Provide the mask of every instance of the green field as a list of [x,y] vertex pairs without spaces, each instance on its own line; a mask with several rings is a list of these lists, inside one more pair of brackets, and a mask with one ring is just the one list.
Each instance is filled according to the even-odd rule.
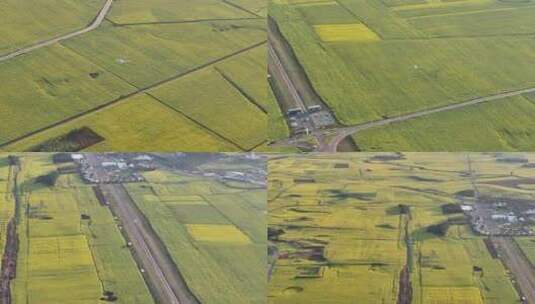
[[266,248],[265,231],[266,227],[265,214],[265,190],[247,190],[249,186],[239,183],[231,185],[200,177],[180,175],[159,171],[144,174],[149,183],[131,184],[126,187],[137,205],[146,216],[166,246],[191,290],[202,303],[265,303],[265,282]]
[[[19,241],[16,278],[12,282],[13,303],[98,303],[105,291],[112,291],[117,297],[117,303],[153,303],[152,298],[143,280],[109,209],[99,204],[90,186],[82,183],[77,174],[62,174],[54,187],[48,187],[36,182],[35,177],[55,171],[58,167],[53,165],[49,154],[33,155],[21,155],[21,171],[17,180],[20,186],[19,194],[21,198],[20,213],[17,218],[17,230]],[[81,219],[81,214],[88,215],[90,219]]]
[[[0,92],[3,110],[0,114],[0,119],[5,125],[0,133],[0,142],[4,142],[83,111],[88,110],[109,101],[131,92],[135,89],[111,73],[106,72],[85,58],[65,47],[60,45],[54,45],[23,57],[17,57],[10,61],[0,63],[0,80],[3,84],[4,89]],[[89,74],[93,72],[102,73],[97,79],[92,79]]]
[[[4,150],[26,151],[52,137],[56,137],[67,133],[71,130],[85,126],[89,127],[107,140],[92,146],[87,150],[98,151],[152,151],[151,147],[145,143],[150,142],[157,147],[160,152],[185,151],[207,151],[213,149],[237,152],[238,148],[219,138],[214,134],[190,122],[188,118],[175,112],[148,95],[140,94],[127,99],[123,102],[112,106],[106,110],[93,113],[51,129],[47,132],[37,134],[8,146]],[[116,120],[122,115],[127,116],[129,120]],[[176,133],[184,134],[176,139]]]
[[[151,264],[145,264],[138,241],[126,224],[128,220],[116,207],[117,201],[109,195],[107,187],[90,182],[87,177],[91,170],[65,158],[48,153],[16,153],[18,162],[10,161],[9,154],[0,154],[0,241],[2,258],[13,266],[13,277],[9,282],[13,303],[37,304],[68,303],[122,303],[143,304],[158,303],[160,294],[151,275]],[[266,192],[261,173],[253,173],[264,169],[264,159],[227,156],[215,154],[191,154],[186,157],[173,154],[145,154],[159,169],[146,171],[146,167],[128,166],[120,175],[143,174],[144,181],[129,182],[114,180],[116,186],[122,183],[151,229],[151,235],[160,247],[151,246],[148,250],[161,250],[173,260],[165,267],[175,267],[185,285],[184,293],[192,293],[199,303],[264,303],[266,295]],[[105,170],[105,163],[93,163],[95,159],[125,157],[132,165],[140,155],[85,154],[86,161]],[[248,172],[255,177],[242,182],[224,177],[229,172]],[[15,223],[16,234],[8,234],[8,222]],[[44,177],[57,176],[51,185]],[[17,238],[18,245],[5,246]],[[156,262],[160,266],[162,258],[158,256]]]
[[[356,0],[322,1],[272,0],[270,14],[291,46],[314,88],[333,112],[340,123],[346,125],[358,124],[500,93],[535,87],[535,74],[529,63],[535,61],[535,46],[533,42],[534,6],[531,1],[466,0],[460,1],[418,0]],[[473,144],[437,142],[435,134],[441,132],[441,138],[458,134],[451,129],[463,125],[462,141],[471,141],[471,131],[463,120],[451,117],[466,117],[465,112],[479,112],[473,106],[462,110],[442,115],[442,119],[424,118],[429,122],[440,124],[447,121],[449,129],[435,127],[431,130],[421,131],[410,122],[403,124],[399,133],[379,129],[373,131],[385,140],[376,138],[372,147],[368,139],[357,136],[357,144],[362,150],[403,151],[443,151],[446,144],[449,151],[472,150]],[[480,128],[514,133],[513,128],[531,135],[530,127],[517,121],[516,116],[490,114],[491,110],[485,110],[487,120],[476,118],[473,124]],[[509,138],[500,143],[494,141],[476,150],[501,150],[504,146],[516,150],[527,147]],[[514,105],[506,106],[506,102],[490,101],[507,112]],[[419,135],[407,140],[403,137],[409,132]],[[534,114],[532,109],[525,116]],[[414,125],[422,125],[421,119]],[[532,143],[526,148],[533,149]]]
[[[498,258],[494,257],[483,241],[486,237],[473,232],[462,212],[445,213],[442,206],[446,204],[474,204],[474,198],[459,198],[458,193],[472,189],[472,184],[467,174],[467,155],[458,153],[389,153],[331,154],[281,156],[269,160],[268,222],[270,243],[272,271],[269,286],[268,303],[353,303],[356,298],[365,303],[398,303],[401,272],[406,267],[412,290],[411,303],[447,303],[451,304],[480,303],[518,303],[519,297],[504,266]],[[500,155],[471,153],[471,169],[476,173],[481,195],[509,198],[532,198],[535,193],[517,188],[495,188],[487,183],[493,181],[521,179],[533,175],[532,169],[521,163],[499,161],[503,158],[526,158],[531,164],[535,159],[532,155]],[[429,228],[442,223],[449,223],[444,234],[438,234]],[[526,252],[533,256],[533,250],[527,248]],[[526,248],[534,247],[525,240]],[[514,177],[502,173],[511,171]]]
[[[265,78],[265,8],[267,4],[208,0],[198,1],[184,0],[178,1],[153,0],[149,1],[114,1],[106,20],[96,29],[49,46],[0,62],[0,80],[4,84],[0,94],[0,104],[5,110],[0,113],[0,119],[6,124],[0,132],[0,148],[4,151],[20,151],[21,146],[26,150],[80,127],[88,127],[105,139],[97,145],[85,146],[84,150],[140,151],[145,150],[221,151],[250,150],[263,145],[267,140],[268,109],[275,108],[275,102],[267,97],[267,84]],[[30,41],[11,50],[27,46],[65,33],[64,28],[81,29],[89,23],[85,14],[95,18],[104,1],[92,1],[82,4],[65,4],[55,0],[44,0],[43,10],[58,5],[57,20],[40,20],[37,25],[50,31],[48,36],[37,29],[26,29],[39,37],[25,37],[14,33],[17,23],[7,23],[1,30]],[[16,5],[9,2],[0,6],[7,6],[6,12],[13,20],[26,13],[25,5]],[[152,100],[143,106],[143,114],[135,103],[142,98],[143,93],[162,94],[168,100]],[[95,116],[126,117],[127,118],[95,123]],[[72,6],[76,8],[75,14],[60,18]],[[4,54],[0,38],[0,55]],[[129,120],[132,111],[139,111]],[[77,20],[82,26],[71,25]],[[168,120],[176,120],[171,126]]]
[[[224,18],[228,19],[239,18],[256,17],[255,15],[228,5],[223,4],[219,1],[213,0],[183,0],[179,1],[165,0],[132,0],[134,1],[119,2],[110,17],[112,21],[120,24],[146,22],[171,21],[185,21],[209,19]],[[232,4],[236,1],[228,1]]]
[[[357,133],[353,137],[360,149],[370,151],[456,151],[460,150],[477,151],[530,151],[534,148],[535,128],[532,118],[535,113],[535,106],[532,100],[521,96],[509,98],[491,103],[474,106],[447,112],[433,114],[426,117],[419,118],[388,126],[370,129]],[[462,134],[453,141],[452,134]]]
[[0,54],[16,50],[18,48],[51,38],[61,34],[69,33],[84,27],[93,19],[98,9],[104,2],[104,0],[77,0],[73,1],[61,0],[31,1],[6,0],[0,3]]

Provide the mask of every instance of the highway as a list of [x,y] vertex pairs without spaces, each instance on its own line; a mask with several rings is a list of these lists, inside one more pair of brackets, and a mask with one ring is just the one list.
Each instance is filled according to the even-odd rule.
[[109,12],[113,4],[113,0],[107,0],[93,21],[86,27],[82,29],[63,35],[31,45],[3,55],[0,55],[0,62],[2,62],[24,54],[26,54],[36,50],[53,44],[58,42],[78,36],[96,29],[100,26]]
[[296,107],[300,108],[303,112],[303,113],[307,112],[307,108],[303,100],[297,90],[294,84],[290,78],[287,72],[273,47],[271,43],[268,43],[268,54],[270,59],[273,64],[269,65],[270,71],[273,76],[281,76],[279,77],[285,85],[288,92],[292,98]]
[[142,214],[137,208],[124,187],[120,184],[104,184],[100,186],[114,214],[120,218],[123,228],[127,235],[132,247],[134,248],[136,260],[144,270],[143,273],[146,279],[153,295],[157,299],[157,303],[166,304],[195,304],[199,303],[189,290],[186,284],[169,255],[165,247]]
[[497,246],[498,251],[500,254],[500,258],[506,267],[513,273],[517,288],[519,288],[522,294],[526,299],[525,303],[535,304],[535,270],[522,251],[511,237],[493,237],[492,240]]

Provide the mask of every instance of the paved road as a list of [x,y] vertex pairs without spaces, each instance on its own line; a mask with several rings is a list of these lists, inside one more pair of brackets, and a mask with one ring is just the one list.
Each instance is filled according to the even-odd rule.
[[137,260],[143,268],[153,295],[157,298],[157,302],[163,304],[199,304],[195,298],[189,291],[182,277],[156,234],[152,229],[136,206],[123,186],[119,184],[106,184],[100,186],[113,211],[121,220],[124,229],[135,251]]
[[512,238],[508,237],[495,237],[491,240],[497,245],[499,253],[502,254],[500,258],[508,269],[513,273],[519,289],[521,290],[522,294],[526,299],[526,303],[535,304],[535,270],[518,246],[516,244]]
[[276,69],[271,73],[281,77],[276,77],[283,81],[286,87],[289,94],[291,95],[292,99],[295,103],[295,107],[301,108],[303,112],[307,112],[307,108],[301,96],[298,92],[296,88],[291,80],[278,55],[274,49],[271,43],[268,43],[268,54],[273,64],[268,67]]
[[527,93],[535,92],[535,88],[527,88],[529,89],[524,89],[497,94],[473,99],[464,102],[438,107],[419,111],[394,117],[365,123],[347,127],[325,130],[327,131],[318,131],[325,135],[331,135],[328,141],[322,141],[318,147],[318,151],[323,152],[335,152],[338,145],[344,138],[355,133],[372,128],[391,124],[425,116],[441,112],[449,111],[487,102],[503,99],[504,98],[516,96]]
[[95,29],[100,26],[106,16],[110,10],[113,2],[113,0],[107,0],[102,8],[91,24],[85,28],[77,31],[73,32],[47,40],[29,46],[4,55],[0,55],[0,62],[5,61],[24,54],[28,53],[46,46],[48,46],[63,40],[69,39],[82,34],[86,33]]

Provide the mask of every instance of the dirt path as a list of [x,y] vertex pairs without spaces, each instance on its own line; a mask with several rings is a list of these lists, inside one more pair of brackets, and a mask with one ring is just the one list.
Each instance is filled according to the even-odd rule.
[[478,203],[480,195],[479,189],[477,184],[477,180],[476,176],[477,174],[473,168],[471,159],[470,154],[467,154],[466,156],[468,175],[469,173],[469,179],[472,187],[474,191],[474,201]]
[[412,300],[412,290],[410,278],[410,274],[409,270],[407,266],[404,266],[401,272],[400,273],[399,286],[399,290],[398,295],[397,304],[410,304]]
[[505,266],[511,271],[516,281],[516,287],[526,299],[526,303],[535,304],[535,270],[532,266],[527,258],[511,237],[493,237],[492,240],[495,245],[497,245],[498,252],[500,253],[500,258]]
[[120,218],[125,232],[134,249],[136,261],[144,270],[144,276],[157,303],[166,304],[198,304],[199,302],[189,290],[184,280],[163,244],[144,216],[134,203],[124,187],[119,184],[107,184],[100,186],[114,214]]
[[11,59],[20,55],[26,54],[36,50],[53,44],[58,42],[78,36],[91,31],[99,27],[110,10],[113,2],[113,0],[107,0],[102,8],[91,24],[84,28],[58,37],[40,42],[27,47],[22,48],[10,53],[6,54],[0,56],[0,62],[2,62]]
[[437,107],[423,110],[390,118],[373,121],[357,125],[342,128],[330,129],[326,131],[318,131],[331,134],[333,136],[326,142],[320,143],[317,151],[324,152],[335,152],[339,143],[346,137],[361,131],[377,127],[405,121],[437,113],[449,111],[488,102],[516,96],[528,93],[535,92],[535,88],[526,88],[528,89],[523,89],[486,96],[473,99],[464,102]]

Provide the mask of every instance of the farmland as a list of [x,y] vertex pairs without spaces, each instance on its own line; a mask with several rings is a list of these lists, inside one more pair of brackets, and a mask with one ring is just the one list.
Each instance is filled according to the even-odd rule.
[[[532,151],[535,133],[535,126],[532,121],[532,113],[535,109],[533,101],[526,96],[519,96],[505,99],[489,104],[475,106],[449,112],[439,113],[393,125],[366,130],[358,133],[353,136],[361,149],[371,151],[388,151],[392,150],[411,151],[454,151],[458,150],[479,151]],[[452,141],[452,134],[463,134],[458,140]],[[507,119],[512,116],[515,119]]]
[[[96,10],[105,2],[102,0],[96,0],[84,1],[80,0],[72,1],[60,0],[40,1],[39,5],[32,1],[28,1],[6,0],[0,4],[1,19],[0,24],[0,53],[2,53],[40,41],[84,27],[94,18]],[[53,15],[56,18],[49,18]]]
[[[90,154],[77,154],[72,159],[70,154],[22,153],[16,155],[0,154],[0,183],[1,187],[0,226],[3,263],[0,295],[5,303],[135,303],[217,303],[263,303],[265,299],[266,219],[265,163],[262,158],[243,156],[206,155]],[[123,162],[128,162],[128,166],[114,166]]]
[[[535,87],[535,75],[530,67],[535,59],[532,28],[534,7],[530,1],[467,0],[463,1],[402,1],[378,0],[368,1],[354,0],[324,1],[272,0],[270,7],[270,16],[280,31],[281,39],[287,42],[311,87],[300,86],[298,81],[292,80],[303,97],[313,89],[335,117],[337,124],[330,127],[334,132],[338,127],[355,126],[464,102],[482,97],[528,89]],[[358,130],[351,133],[358,149],[366,151],[373,150],[439,151],[445,148],[449,151],[470,150],[473,145],[466,143],[473,135],[471,130],[464,127],[469,116],[475,118],[474,124],[490,130],[531,134],[530,126],[517,121],[510,115],[497,115],[494,109],[503,107],[506,111],[517,106],[507,104],[526,98],[520,94],[511,98],[489,101],[477,109],[472,105],[432,116],[417,119],[407,118],[397,133],[398,121],[389,126],[373,126],[369,132],[379,136],[371,146],[367,135]],[[459,133],[442,127],[420,128],[423,122],[464,126],[461,141],[436,147],[434,133],[441,133],[444,138]],[[507,139],[502,143],[494,141],[488,144],[494,152],[508,146],[508,150],[533,149],[533,145],[522,145]],[[326,133],[319,130],[316,138],[321,142]],[[524,107],[525,115],[533,115],[535,110]],[[487,115],[483,118],[476,114],[482,107]],[[404,138],[408,132],[412,132],[411,139]],[[288,64],[287,69],[291,71],[295,68]]]
[[[268,303],[353,303],[356,298],[365,303],[518,303],[524,295],[529,301],[534,297],[529,281],[535,273],[534,259],[535,223],[530,211],[535,205],[533,188],[535,155],[530,154],[508,153],[345,153],[278,156],[269,160],[268,197],[268,225],[270,264]],[[515,267],[512,262],[519,262],[523,267]],[[504,219],[501,214],[510,214],[510,218]]]
[[[268,109],[276,108],[275,101],[267,97],[267,84],[265,78],[265,4],[207,0],[199,1],[184,0],[178,1],[113,1],[100,24],[82,33],[75,34],[93,20],[105,1],[75,1],[67,5],[66,1],[48,0],[32,6],[32,10],[48,10],[58,18],[39,19],[34,27],[20,25],[23,16],[28,18],[27,1],[17,4],[13,0],[0,4],[7,7],[2,13],[19,22],[8,22],[2,29],[11,40],[4,42],[0,39],[0,56],[19,50],[21,54],[14,57],[5,57],[0,62],[0,78],[2,82],[0,97],[0,119],[7,124],[0,132],[0,149],[4,151],[30,151],[45,141],[53,140],[79,128],[87,127],[104,139],[98,144],[81,146],[79,150],[128,150],[236,151],[253,150],[267,142]],[[68,37],[34,49],[29,46],[63,36]],[[139,108],[139,100],[146,100],[143,108]],[[159,130],[155,137],[154,130]]]
[[[101,205],[95,197],[90,186],[83,183],[77,174],[61,174],[53,188],[38,182],[38,177],[49,174],[59,168],[52,163],[51,154],[31,155],[19,155],[20,171],[17,175],[18,193],[20,199],[16,218],[19,244],[16,262],[16,277],[12,282],[12,303],[96,303],[101,298],[106,298],[105,291],[111,292],[115,295],[117,303],[153,303],[152,298],[120,233],[110,211]],[[10,198],[5,204],[15,205],[14,199]]]
[[[127,186],[128,191],[141,211],[145,214],[158,234],[166,245],[171,256],[177,265],[189,286],[201,303],[264,303],[266,288],[265,277],[266,253],[266,228],[265,209],[266,191],[240,182],[227,185],[223,183],[193,176],[180,176],[159,172],[151,172],[144,175],[149,184],[132,184]],[[216,167],[208,170],[223,170],[215,163]],[[224,170],[232,170],[230,165]]]

